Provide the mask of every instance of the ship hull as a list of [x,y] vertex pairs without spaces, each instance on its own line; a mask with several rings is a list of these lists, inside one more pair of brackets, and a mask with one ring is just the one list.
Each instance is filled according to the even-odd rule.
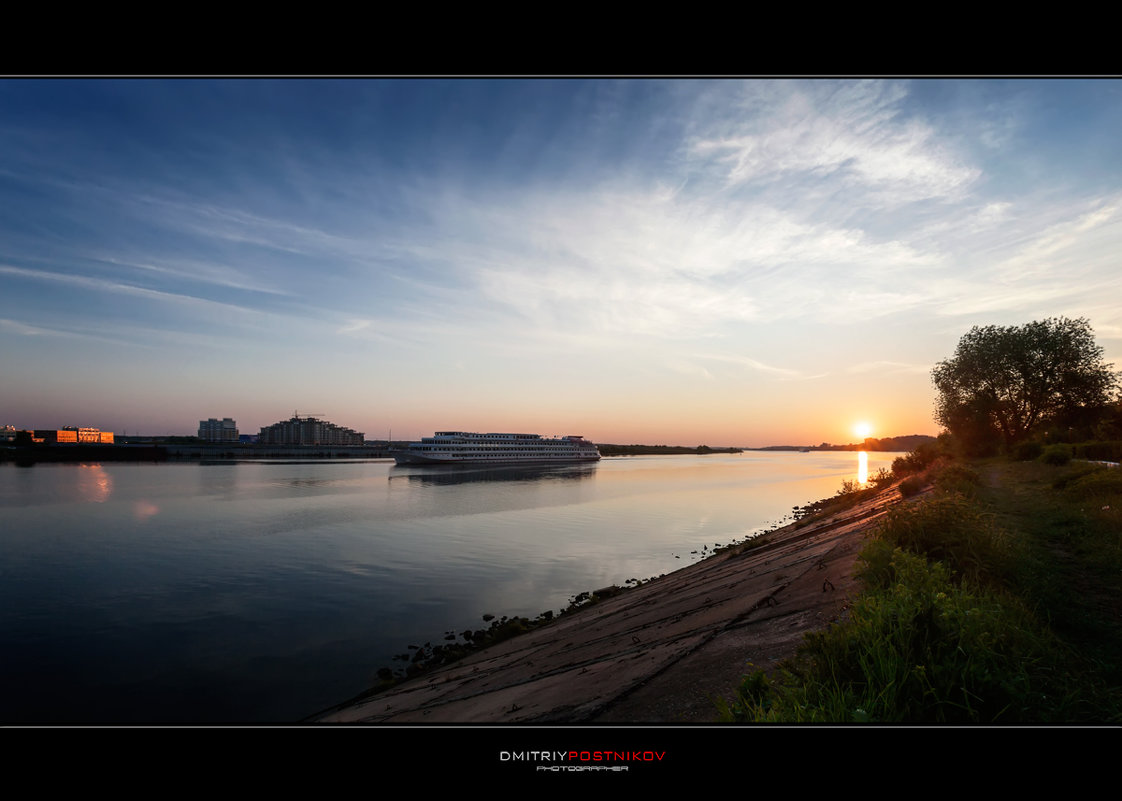
[[547,439],[535,434],[494,433],[484,434],[455,431],[445,431],[413,443],[394,453],[395,462],[400,465],[537,465],[585,463],[600,461],[601,456],[596,446],[582,437],[574,435],[561,438]]
[[500,457],[490,458],[430,455],[407,453],[394,453],[395,462],[400,465],[449,465],[472,464],[525,465],[560,464],[596,462],[600,460],[600,456],[587,456],[528,458],[508,458]]

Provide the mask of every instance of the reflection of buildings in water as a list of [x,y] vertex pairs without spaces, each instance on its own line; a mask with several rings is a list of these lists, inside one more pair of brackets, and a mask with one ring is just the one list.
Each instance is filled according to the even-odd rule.
[[110,497],[113,487],[112,478],[99,463],[82,463],[80,466],[78,492],[84,501],[98,503],[103,503]]
[[160,511],[159,506],[149,501],[143,500],[134,502],[134,518],[139,521],[143,522],[154,516]]
[[860,483],[867,483],[868,479],[868,454],[865,450],[858,452],[858,460],[857,481]]
[[429,485],[452,485],[476,482],[537,482],[545,480],[574,481],[593,477],[597,465],[567,465],[513,466],[508,467],[490,466],[484,468],[446,465],[419,466],[415,465],[404,466],[394,465],[390,470],[389,480],[404,478],[409,481]]

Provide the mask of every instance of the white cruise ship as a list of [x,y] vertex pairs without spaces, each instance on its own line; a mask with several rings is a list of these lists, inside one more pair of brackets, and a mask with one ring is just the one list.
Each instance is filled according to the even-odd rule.
[[408,443],[404,449],[394,453],[397,464],[526,463],[544,464],[598,461],[601,457],[595,444],[578,435],[573,435],[557,438],[544,438],[536,434],[451,432],[436,432],[434,436],[422,438],[419,442]]

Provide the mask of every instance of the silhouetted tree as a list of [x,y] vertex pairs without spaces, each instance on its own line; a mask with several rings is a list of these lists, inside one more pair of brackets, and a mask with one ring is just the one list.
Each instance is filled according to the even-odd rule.
[[959,438],[970,452],[980,453],[995,450],[999,441],[1009,448],[1042,424],[1068,425],[1075,421],[1084,422],[1102,412],[1113,399],[1119,378],[1103,360],[1103,349],[1097,345],[1087,319],[1051,318],[1018,326],[976,326],[960,339],[953,358],[938,363],[931,373],[938,392],[935,419]]

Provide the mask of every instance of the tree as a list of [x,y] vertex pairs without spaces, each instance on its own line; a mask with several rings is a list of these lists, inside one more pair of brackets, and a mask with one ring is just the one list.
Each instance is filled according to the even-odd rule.
[[1093,332],[1087,320],[1060,317],[1016,326],[973,327],[959,342],[953,358],[938,363],[931,373],[938,393],[935,418],[975,453],[992,451],[1000,440],[1009,449],[1043,423],[1065,426],[1088,422],[1114,399],[1119,378],[1103,360],[1103,349],[1095,343]]

